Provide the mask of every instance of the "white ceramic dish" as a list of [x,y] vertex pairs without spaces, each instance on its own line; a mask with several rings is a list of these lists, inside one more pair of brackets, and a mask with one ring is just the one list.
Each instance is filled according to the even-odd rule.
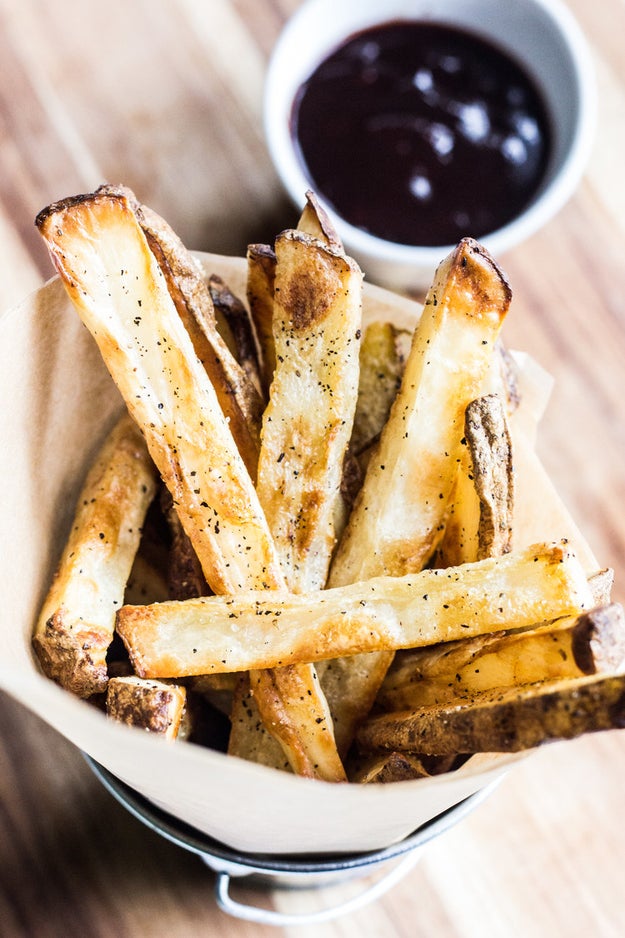
[[[525,211],[511,222],[481,239],[496,257],[534,233],[560,209],[576,189],[588,158],[594,136],[595,114],[595,85],[592,59],[583,34],[567,8],[558,0],[340,0],[308,0],[288,22],[272,54],[266,81],[264,103],[265,132],[269,151],[285,188],[296,205],[303,205],[305,191],[311,185],[295,149],[290,129],[290,117],[295,93],[317,65],[347,37],[374,24],[396,19],[420,19],[456,26],[480,35],[514,57],[533,78],[543,96],[552,121],[553,145],[550,163],[540,189]],[[416,247],[396,244],[373,236],[347,223],[326,205],[348,252],[359,261],[369,280],[394,289],[418,291],[429,285],[434,269],[451,247]]]

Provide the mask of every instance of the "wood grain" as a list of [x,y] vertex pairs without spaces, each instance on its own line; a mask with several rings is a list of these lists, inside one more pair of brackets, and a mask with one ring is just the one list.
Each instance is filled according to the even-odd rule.
[[[280,187],[263,143],[261,113],[262,81],[268,55],[287,16],[299,6],[298,0],[139,0],[107,2],[0,0],[0,308],[7,308],[53,273],[32,221],[37,211],[50,201],[108,181],[129,183],[144,201],[167,218],[191,248],[239,254],[248,242],[269,239],[295,216]],[[521,247],[501,259],[515,292],[506,334],[507,344],[528,350],[557,380],[538,443],[542,458],[600,561],[617,569],[615,597],[625,601],[625,192],[622,169],[625,150],[625,63],[622,52],[625,6],[618,0],[594,4],[568,0],[594,50],[600,94],[597,139],[588,170],[577,194],[555,220]],[[617,936],[624,933],[622,791],[625,774],[625,734],[614,732],[544,749],[522,763],[470,818],[429,847],[419,865],[391,892],[373,906],[323,926],[286,928],[286,935],[436,936],[440,938]],[[77,751],[14,701],[0,695],[0,935],[122,938],[269,935],[275,930],[224,917],[213,901],[213,875],[195,858],[163,840],[137,822],[104,792]],[[350,895],[361,883],[316,892],[243,892],[249,901],[296,913]]]

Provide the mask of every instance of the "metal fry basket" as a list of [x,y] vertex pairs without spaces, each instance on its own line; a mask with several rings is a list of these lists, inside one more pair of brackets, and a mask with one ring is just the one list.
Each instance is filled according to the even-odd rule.
[[[163,811],[118,779],[86,754],[86,762],[107,791],[138,820],[174,844],[197,855],[215,874],[215,899],[219,908],[231,916],[265,925],[288,926],[327,921],[356,910],[376,900],[400,881],[418,862],[426,845],[453,827],[485,800],[501,780],[502,776],[419,828],[411,835],[388,847],[364,853],[321,856],[279,856],[255,853],[241,853],[193,828]],[[288,914],[238,902],[230,895],[231,880],[245,880],[245,884],[267,889],[306,889],[332,886],[351,879],[371,876],[375,871],[382,874],[356,895],[335,905],[308,913]]]

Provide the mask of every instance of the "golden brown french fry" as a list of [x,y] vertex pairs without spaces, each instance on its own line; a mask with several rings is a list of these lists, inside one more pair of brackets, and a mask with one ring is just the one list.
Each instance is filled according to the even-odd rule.
[[[342,538],[330,571],[329,586],[340,586],[383,573],[397,575],[422,569],[434,552],[443,532],[448,503],[454,483],[465,410],[469,402],[479,395],[502,324],[510,304],[511,292],[505,277],[487,252],[472,239],[464,239],[439,267],[417,327],[399,391]],[[358,722],[369,712],[393,655],[387,652],[350,661],[332,661],[331,669],[319,671],[333,716],[339,752],[346,753]]]
[[380,434],[388,418],[390,408],[399,388],[413,333],[405,329],[399,329],[389,322],[377,321],[371,323],[364,331],[361,343],[359,361],[359,388],[351,439],[344,462],[341,486],[342,499],[335,524],[337,536],[341,537],[358,493],[362,485],[369,461],[375,452]]
[[273,307],[276,258],[273,250],[269,245],[253,244],[247,248],[247,282],[246,291],[248,303],[261,354],[262,385],[266,395],[272,379],[276,361],[273,331]]
[[[257,387],[231,352],[218,330],[213,301],[198,264],[179,238],[166,222],[148,207],[138,204],[133,194],[121,189],[122,194],[127,194],[150,248],[166,279],[168,291],[173,299],[179,315],[191,339],[196,353],[203,365],[214,388],[221,407],[228,420],[231,432],[251,477],[255,478],[259,449],[260,425],[264,403]],[[115,187],[103,187],[100,191],[113,194],[121,192]]]
[[134,193],[125,186],[100,186],[97,192],[125,197],[133,209],[150,247],[165,277],[170,295],[191,338],[195,350],[213,384],[222,409],[227,417],[234,438],[251,475],[255,476],[259,445],[260,424],[264,402],[253,383],[249,380],[219,333],[213,303],[200,266],[165,220],[148,207],[139,203]]
[[457,470],[450,498],[449,509],[445,519],[443,537],[436,550],[432,565],[442,568],[475,561],[478,556],[480,523],[482,518],[480,501],[475,484],[470,452],[468,446],[462,446],[457,458]]
[[307,190],[305,194],[306,202],[297,225],[298,230],[313,237],[339,252],[343,252],[343,246],[340,238],[332,222],[313,190]]
[[[512,528],[513,496],[512,453],[504,406],[499,395],[490,394],[470,402],[465,413],[465,435],[462,441],[465,448],[461,455],[443,540],[437,552],[437,565],[444,567],[500,555],[510,549]],[[386,710],[395,710],[452,699],[464,687],[494,687],[512,665],[513,650],[519,648],[507,633],[503,636],[496,633],[422,649],[407,650],[396,655],[376,698],[376,706]],[[532,662],[529,680],[547,677],[541,657],[542,647],[536,648],[529,644],[524,652],[533,651],[535,655],[523,657],[524,663]],[[547,659],[562,668],[562,659],[551,643],[547,648]],[[389,753],[388,776],[392,779],[395,753]],[[496,649],[506,649],[500,665]],[[384,774],[383,759],[377,763],[379,773]]]
[[[331,569],[330,585],[343,585],[383,572],[394,576],[421,569],[431,556],[442,533],[442,526],[455,475],[455,460],[462,436],[466,406],[477,396],[490,364],[495,343],[510,303],[511,291],[501,271],[483,248],[471,239],[465,239],[439,267],[415,333],[402,383],[381,438],[375,461],[371,461],[363,487]],[[449,361],[457,363],[451,372]]]
[[46,208],[36,220],[69,295],[100,348],[101,353],[130,410],[144,433],[151,454],[172,495],[178,514],[200,560],[207,582],[216,593],[253,587],[262,589],[282,585],[283,581],[273,543],[255,491],[216,396],[176,310],[166,284],[127,197],[106,191],[68,199]]
[[212,273],[209,277],[208,285],[217,320],[221,319],[223,332],[229,335],[235,359],[245,373],[251,385],[256,389],[258,401],[264,402],[261,386],[260,366],[252,322],[249,313],[239,298],[234,295],[222,278]]
[[[340,493],[343,459],[350,436],[358,384],[358,340],[361,322],[361,272],[351,260],[301,231],[286,231],[276,239],[276,269],[274,315],[276,365],[271,386],[269,405],[264,413],[257,490],[279,555],[288,588],[294,592],[318,590],[324,586],[335,540],[334,519]],[[275,734],[291,733],[290,751],[299,751],[298,772],[332,781],[346,779],[335,745],[331,717],[313,666],[306,662],[289,668],[250,674],[252,697],[244,704],[249,710],[256,702],[265,723],[272,730],[272,716],[263,712],[263,701],[268,695],[280,702],[286,713]],[[240,731],[232,736],[230,751],[239,755]],[[247,723],[234,706],[233,723],[241,728]]]
[[44,672],[67,689],[84,698],[104,690],[108,681],[106,655],[114,634],[116,610],[122,605],[126,586],[140,540],[142,525],[149,505],[156,491],[156,474],[140,431],[128,415],[124,415],[109,434],[87,475],[78,499],[71,530],[53,581],[38,618],[33,638],[33,645]]
[[531,630],[510,634],[488,634],[472,639],[403,652],[397,655],[378,694],[376,705],[386,711],[413,709],[442,703],[494,688],[515,687],[540,681],[582,677],[588,674],[620,671],[625,661],[625,616],[620,605],[614,604],[594,609],[577,617],[556,621]]
[[134,676],[112,678],[108,681],[106,704],[106,712],[109,717],[127,725],[137,727],[162,736],[168,740],[177,739],[185,711],[186,692],[184,687],[152,680],[148,681]]
[[[228,748],[230,755],[235,755],[248,761],[285,771],[292,771],[293,767],[284,749],[275,737],[269,733],[261,719],[259,709],[250,687],[250,676],[247,671],[234,676],[237,680],[231,702],[231,727]],[[218,675],[209,675],[201,679],[212,678]]]
[[364,331],[360,352],[360,369],[358,398],[352,435],[350,442],[350,451],[358,457],[378,441],[380,434],[388,419],[389,413],[400,386],[406,360],[400,337],[404,334],[389,322],[373,322]]
[[343,461],[351,433],[358,390],[362,273],[353,261],[300,231],[285,231],[276,240],[277,269],[274,314],[277,361],[269,402],[263,418],[262,441],[257,486],[260,501],[269,523],[289,589],[295,593],[322,589],[326,582],[330,558],[335,545],[334,516],[340,493]]
[[[279,667],[262,670],[251,670],[249,674],[250,691],[261,715],[263,724],[280,743],[297,775],[334,782],[346,781],[345,772],[335,744],[331,715],[320,686],[314,666],[308,662],[300,661],[286,667]],[[233,705],[233,723],[239,714]],[[232,742],[229,747],[230,754],[236,754]]]
[[[247,588],[274,589],[285,585],[270,533],[251,480],[238,451],[215,394],[182,323],[126,193],[108,189],[58,203],[41,212],[37,221],[73,303],[98,343],[108,368],[145,435],[152,455],[172,495],[175,508],[198,557],[208,584],[217,594]],[[284,713],[282,703],[268,690],[260,696],[266,721],[282,732]],[[291,761],[297,758],[285,731],[281,739]],[[281,711],[275,719],[271,716],[274,706]]]
[[532,748],[550,741],[574,738],[585,733],[625,727],[625,674],[613,675],[596,675],[571,680],[543,682],[519,687],[492,690],[446,704],[432,706],[413,711],[404,711],[372,717],[363,724],[358,733],[358,743],[368,749],[384,749],[435,754],[487,752],[513,752]]
[[444,570],[428,570],[399,577],[380,577],[347,586],[305,595],[255,592],[136,607],[124,606],[118,614],[117,630],[125,642],[138,675],[148,677],[176,677],[193,674],[279,667],[294,663],[380,650],[413,647],[506,629],[528,627],[534,623],[578,613],[591,607],[593,597],[580,564],[564,543],[535,545],[503,556]]

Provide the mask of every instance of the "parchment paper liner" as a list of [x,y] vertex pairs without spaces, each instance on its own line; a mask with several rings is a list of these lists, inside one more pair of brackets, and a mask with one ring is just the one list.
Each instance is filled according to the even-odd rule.
[[[1,465],[2,532],[1,551],[0,686],[123,781],[174,816],[240,851],[279,854],[319,854],[363,852],[388,846],[485,785],[508,769],[520,756],[476,755],[459,771],[431,779],[377,786],[333,785],[294,777],[189,744],[169,745],[138,730],[114,724],[87,703],[75,699],[40,674],[30,643],[32,628],[68,530],[77,493],[90,460],[123,404],[93,343],[56,278],[0,319]],[[516,355],[524,391],[523,405],[515,418],[517,489],[516,545],[569,536],[589,573],[599,567],[533,453],[533,435],[547,398],[551,379],[526,356]],[[369,285],[365,288],[364,321],[391,319],[412,329],[420,308],[410,301]],[[244,297],[244,260],[198,254],[207,271],[219,274]]]

